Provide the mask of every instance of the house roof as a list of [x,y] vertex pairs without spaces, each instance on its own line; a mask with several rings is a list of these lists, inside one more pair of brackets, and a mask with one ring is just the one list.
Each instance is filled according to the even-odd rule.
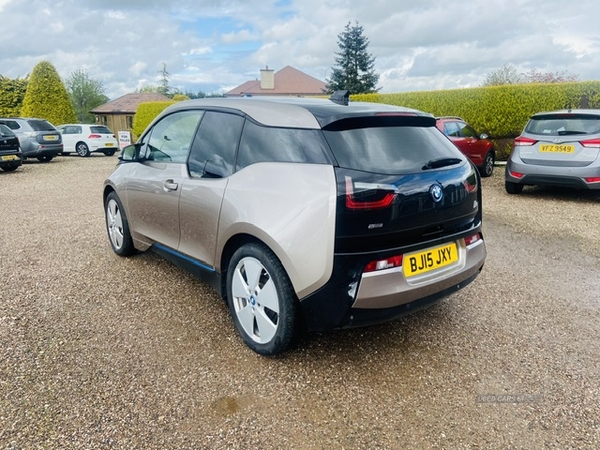
[[158,93],[131,93],[118,98],[100,106],[99,106],[91,111],[92,113],[109,114],[122,114],[126,113],[135,114],[140,103],[146,102],[163,101],[168,101],[172,99]]
[[282,69],[274,73],[274,89],[262,89],[260,79],[248,81],[233,89],[224,94],[228,97],[252,95],[309,96],[323,95],[326,89],[326,83],[290,66],[287,66]]

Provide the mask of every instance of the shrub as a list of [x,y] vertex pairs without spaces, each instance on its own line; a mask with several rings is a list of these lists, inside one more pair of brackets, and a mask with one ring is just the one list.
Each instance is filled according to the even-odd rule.
[[177,102],[173,101],[164,101],[160,102],[146,102],[140,103],[134,117],[133,128],[133,132],[136,137],[140,136],[151,122],[166,108]]

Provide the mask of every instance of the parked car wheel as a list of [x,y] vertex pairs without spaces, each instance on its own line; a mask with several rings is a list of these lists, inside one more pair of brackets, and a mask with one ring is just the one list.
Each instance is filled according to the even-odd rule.
[[523,185],[521,184],[506,181],[505,184],[505,188],[507,193],[512,194],[517,194],[521,193],[523,189]]
[[105,208],[106,223],[109,240],[114,252],[121,256],[129,256],[135,253],[135,250],[130,232],[128,221],[121,203],[117,195],[113,192],[106,197]]
[[84,157],[86,157],[90,155],[89,147],[83,142],[79,142],[76,146],[76,150],[79,156]]
[[296,334],[297,312],[297,300],[288,277],[276,256],[264,246],[257,244],[246,244],[235,252],[230,262],[227,277],[227,296],[230,309],[237,330],[247,345],[255,351],[264,355],[273,355],[281,352],[288,348]]
[[105,156],[113,156],[115,154],[115,150],[106,150],[108,151],[104,151]]
[[55,156],[47,155],[43,155],[36,158],[41,162],[47,162],[51,161],[54,157]]
[[2,169],[3,171],[10,172],[14,171],[20,166],[16,165],[12,165],[8,166],[3,166]]
[[484,164],[480,167],[480,173],[482,177],[490,177],[493,173],[494,166],[495,160],[495,156],[494,151],[490,150],[486,155],[484,160]]

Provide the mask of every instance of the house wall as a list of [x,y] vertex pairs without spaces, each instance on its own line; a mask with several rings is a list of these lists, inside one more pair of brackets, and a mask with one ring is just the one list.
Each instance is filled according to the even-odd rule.
[[129,131],[132,136],[132,140],[135,140],[136,138],[133,133],[133,114],[96,114],[96,122],[100,124],[105,125],[111,130],[116,137],[118,137],[118,131]]

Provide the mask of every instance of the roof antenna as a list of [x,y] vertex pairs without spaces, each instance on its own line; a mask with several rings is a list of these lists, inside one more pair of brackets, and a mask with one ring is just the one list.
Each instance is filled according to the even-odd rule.
[[333,93],[329,98],[329,100],[337,104],[347,106],[349,102],[349,98],[350,92],[349,90],[338,90]]

